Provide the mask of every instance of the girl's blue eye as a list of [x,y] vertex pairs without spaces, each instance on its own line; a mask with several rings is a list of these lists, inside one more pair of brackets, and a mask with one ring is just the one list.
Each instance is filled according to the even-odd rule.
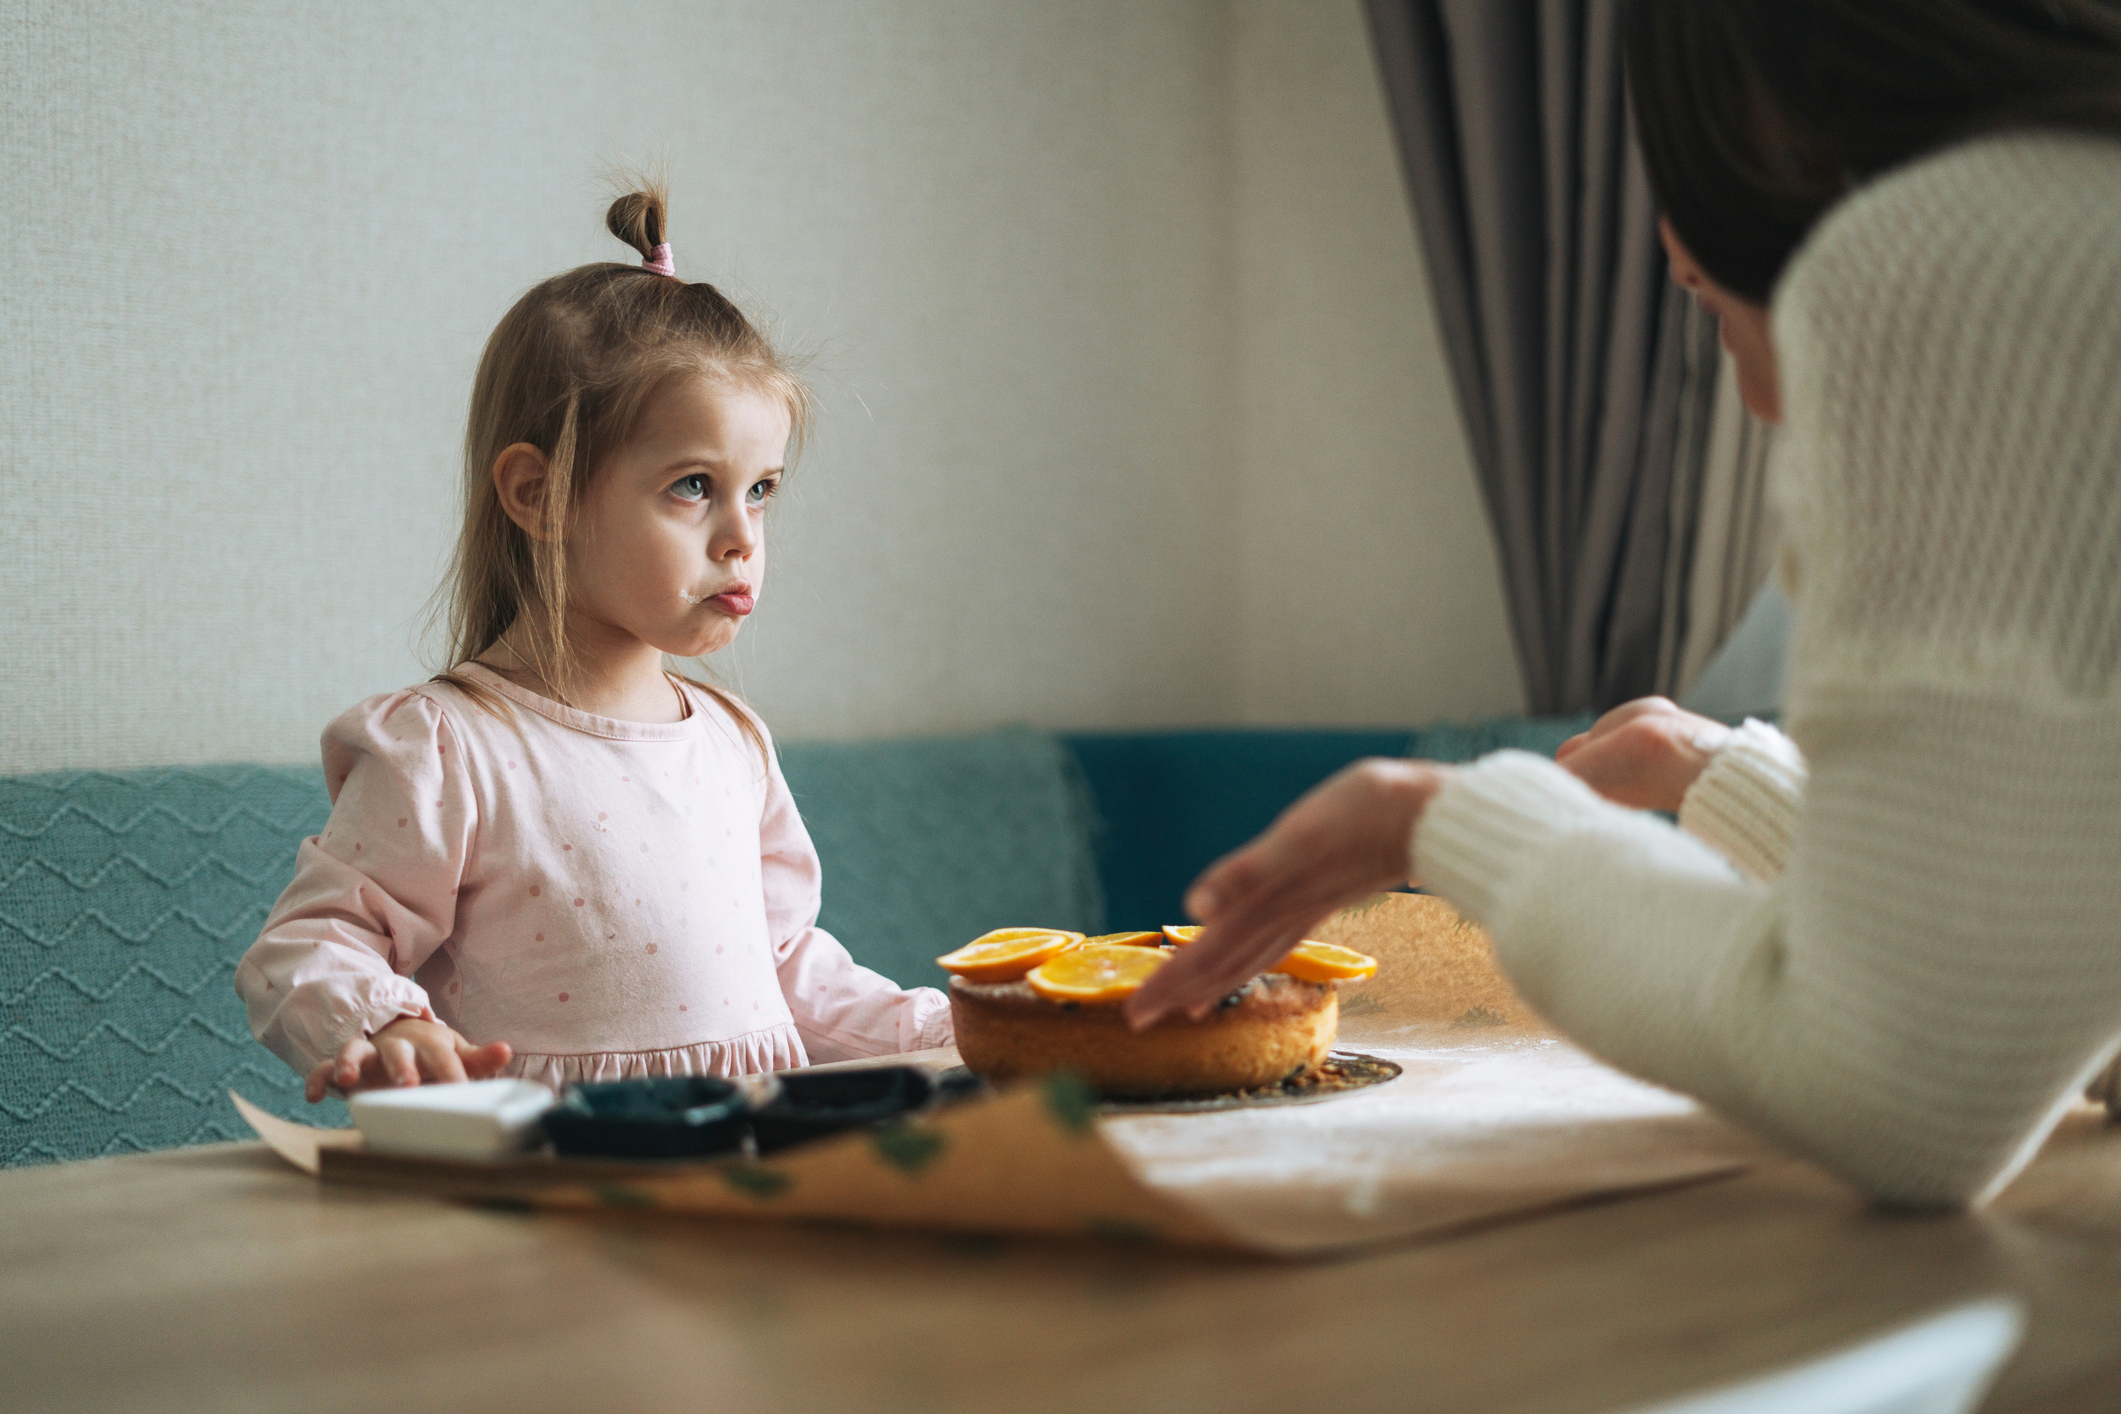
[[749,502],[754,505],[762,505],[777,492],[779,482],[777,478],[769,478],[753,485],[748,494]]
[[685,500],[704,500],[708,494],[707,479],[702,475],[694,474],[681,479],[672,486],[672,492]]

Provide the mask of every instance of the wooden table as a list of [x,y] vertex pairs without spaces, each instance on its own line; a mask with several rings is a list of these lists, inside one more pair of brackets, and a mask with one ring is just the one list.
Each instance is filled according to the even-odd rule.
[[1162,1250],[949,1240],[923,1235],[616,1217],[506,1215],[374,1191],[319,1186],[250,1143],[0,1173],[0,1408],[87,1410],[769,1410],[1617,1411],[1810,1356],[1964,1297],[2012,1291],[2030,1308],[2030,1332],[1988,1407],[2045,1411],[2121,1409],[2121,1134],[2087,1109],[2074,1114],[2039,1162],[1985,1214],[1945,1218],[1881,1215],[1806,1165],[1780,1161],[1741,1178],[1564,1213],[1431,1244],[1307,1266],[1205,1258]]

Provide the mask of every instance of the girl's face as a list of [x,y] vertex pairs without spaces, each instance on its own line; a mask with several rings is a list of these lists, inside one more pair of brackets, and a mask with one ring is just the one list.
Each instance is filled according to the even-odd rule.
[[1659,217],[1658,229],[1668,255],[1671,278],[1694,296],[1698,304],[1717,318],[1723,347],[1733,355],[1741,401],[1757,417],[1772,424],[1781,421],[1778,366],[1770,334],[1768,307],[1745,299],[1721,287],[1702,270],[1667,219]]
[[571,594],[582,629],[636,639],[674,657],[697,657],[732,643],[762,590],[765,568],[764,511],[781,478],[792,423],[786,406],[753,390],[700,377],[675,380],[650,399],[633,438],[607,459],[583,500],[568,548]]

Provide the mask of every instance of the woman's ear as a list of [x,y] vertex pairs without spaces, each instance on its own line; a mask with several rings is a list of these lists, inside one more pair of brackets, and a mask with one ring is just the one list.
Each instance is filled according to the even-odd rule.
[[554,531],[548,526],[546,504],[551,479],[547,455],[531,444],[519,442],[503,449],[492,468],[492,478],[502,509],[532,540],[545,541],[554,538]]

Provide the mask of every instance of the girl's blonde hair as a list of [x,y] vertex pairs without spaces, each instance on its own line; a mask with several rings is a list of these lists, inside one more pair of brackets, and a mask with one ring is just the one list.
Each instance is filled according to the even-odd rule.
[[[701,376],[764,393],[786,404],[796,448],[808,430],[813,400],[804,382],[751,322],[711,284],[687,282],[646,268],[666,241],[666,195],[659,182],[645,181],[612,203],[605,221],[612,234],[641,253],[644,265],[597,262],[549,278],[525,293],[497,325],[482,354],[472,393],[465,448],[465,515],[441,606],[452,666],[476,658],[520,621],[528,632],[518,635],[535,672],[564,701],[578,683],[580,666],[567,635],[567,533],[577,507],[609,455],[629,439],[651,397],[677,377]],[[539,535],[528,534],[503,509],[492,473],[503,451],[521,442],[539,449],[548,465]],[[687,677],[718,700],[764,753],[760,730],[733,695]],[[448,671],[438,675],[490,706],[506,708],[465,677]]]

